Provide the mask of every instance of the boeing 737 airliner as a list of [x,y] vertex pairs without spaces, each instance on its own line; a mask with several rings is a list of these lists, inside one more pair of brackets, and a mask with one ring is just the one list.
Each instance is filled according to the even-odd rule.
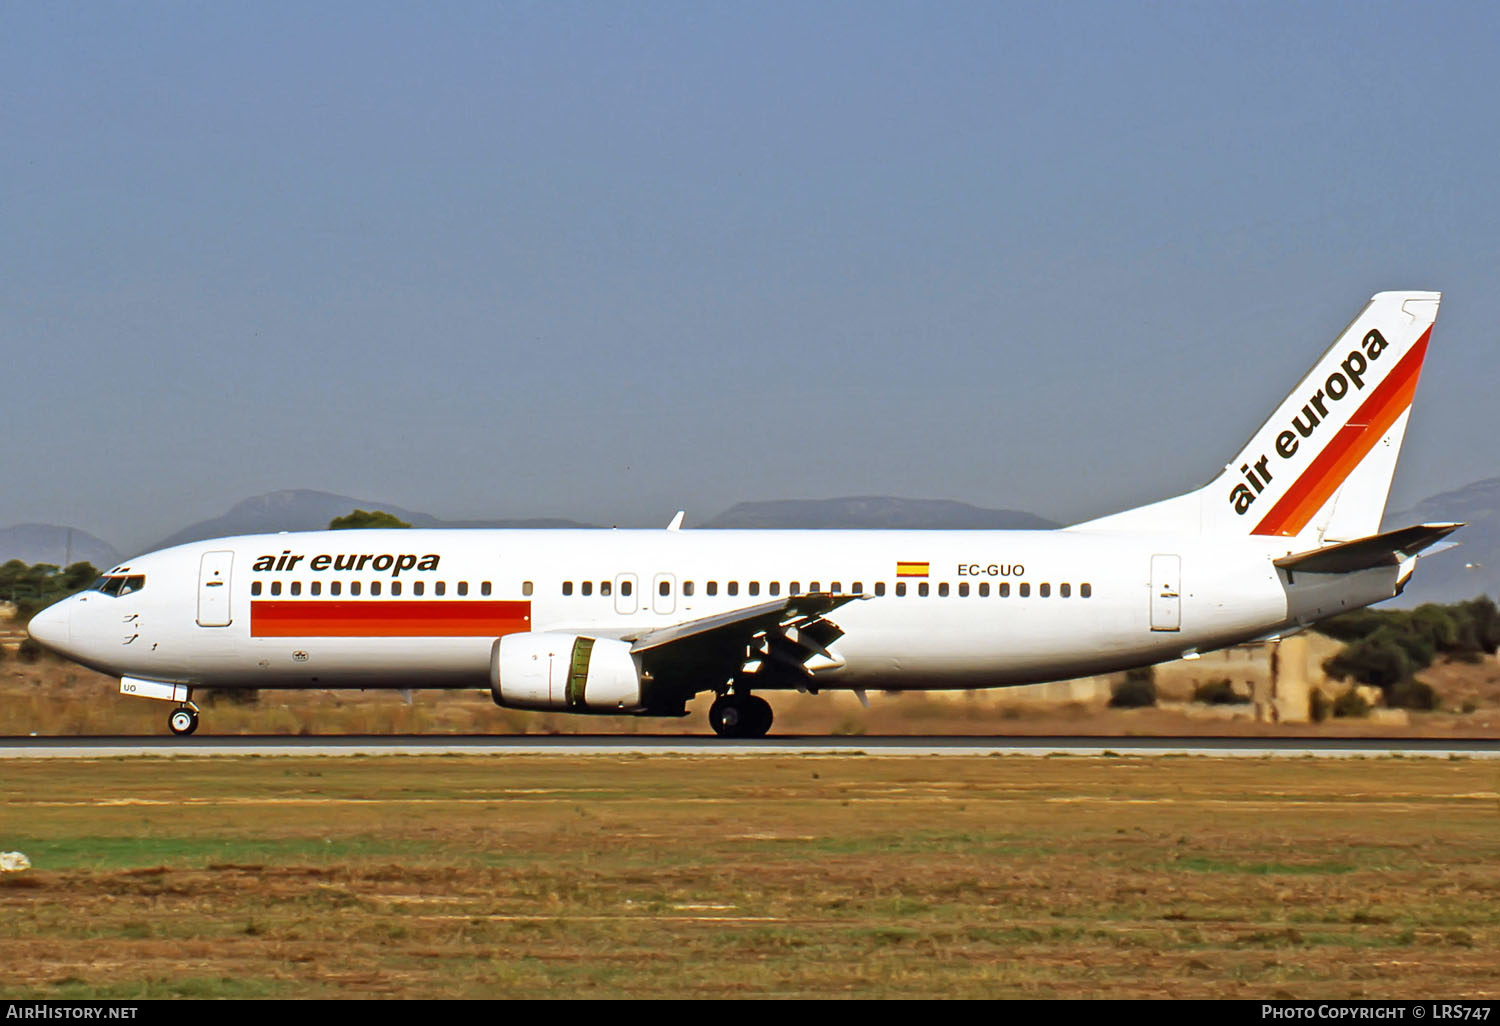
[[755,691],[976,688],[1034,683],[1129,668],[1284,633],[1399,593],[1423,551],[1461,524],[1423,524],[1380,533],[1380,522],[1440,299],[1436,292],[1386,292],[1375,296],[1216,478],[1195,492],[1055,531],[681,531],[681,515],[665,530],[364,530],[242,536],[188,544],[145,555],[111,569],[90,589],[39,612],[29,625],[33,638],[66,657],[121,679],[121,693],[175,702],[168,725],[178,735],[196,730],[195,688],[486,688],[501,707],[677,717],[696,693],[714,691],[709,722],[720,736],[761,737],[771,726],[771,708]]

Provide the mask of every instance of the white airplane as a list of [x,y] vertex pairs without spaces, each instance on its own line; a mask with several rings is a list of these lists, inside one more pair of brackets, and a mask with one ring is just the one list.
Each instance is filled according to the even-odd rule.
[[187,544],[141,556],[110,570],[92,587],[35,615],[29,630],[38,643],[121,680],[121,693],[175,702],[168,727],[178,735],[197,729],[194,689],[486,688],[499,706],[572,712],[680,716],[693,695],[712,689],[711,725],[720,736],[759,737],[771,727],[771,706],[754,691],[848,689],[955,689],[1028,684],[1125,669],[1284,633],[1399,594],[1422,552],[1461,524],[1423,524],[1380,534],[1380,522],[1441,295],[1434,292],[1377,293],[1219,475],[1198,491],[1053,531],[683,531],[681,513],[666,530],[362,530],[252,535]]

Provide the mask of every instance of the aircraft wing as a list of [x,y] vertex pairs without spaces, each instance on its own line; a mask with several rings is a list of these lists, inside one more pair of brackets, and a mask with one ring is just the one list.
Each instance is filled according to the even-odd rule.
[[1385,566],[1394,566],[1430,547],[1464,525],[1460,522],[1417,525],[1274,559],[1274,565],[1286,570],[1315,573],[1345,573]]
[[836,609],[863,596],[806,593],[638,633],[617,635],[632,644],[632,651],[640,660],[642,671],[657,679],[717,683],[732,677],[791,675],[796,679],[810,677],[814,670],[842,665],[842,660],[828,649],[844,632],[826,616]]

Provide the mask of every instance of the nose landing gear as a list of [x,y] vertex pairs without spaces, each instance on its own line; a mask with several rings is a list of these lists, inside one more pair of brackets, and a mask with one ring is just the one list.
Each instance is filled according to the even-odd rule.
[[173,710],[168,719],[169,730],[175,735],[180,736],[192,735],[197,730],[199,719],[198,709],[190,704],[185,704]]
[[718,736],[730,738],[757,738],[765,736],[773,722],[773,712],[769,704],[762,698],[746,693],[726,693],[716,698],[709,711],[709,722]]

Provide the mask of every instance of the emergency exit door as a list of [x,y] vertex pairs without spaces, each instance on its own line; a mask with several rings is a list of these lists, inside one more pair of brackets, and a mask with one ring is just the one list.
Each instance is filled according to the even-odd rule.
[[1151,556],[1151,631],[1180,631],[1181,609],[1180,556],[1160,554]]
[[614,577],[615,607],[616,613],[624,615],[633,614],[637,611],[639,599],[636,594],[637,578],[635,574],[623,573]]

